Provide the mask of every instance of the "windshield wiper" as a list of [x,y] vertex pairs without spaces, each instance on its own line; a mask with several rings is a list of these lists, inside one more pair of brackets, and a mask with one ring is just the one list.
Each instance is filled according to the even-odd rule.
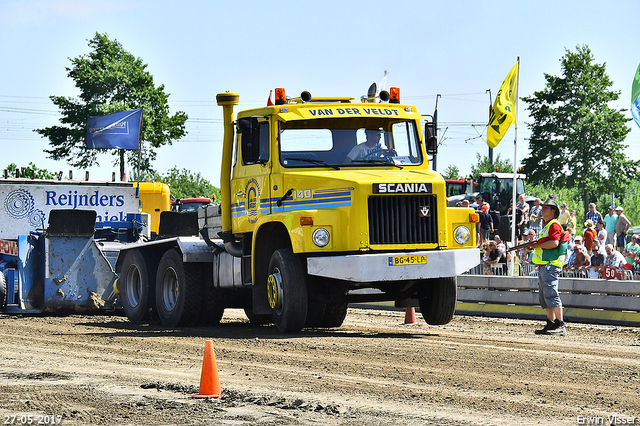
[[335,170],[339,170],[341,169],[337,166],[328,164],[325,162],[321,160],[309,158],[299,158],[295,157],[297,158],[285,158],[285,160],[292,161],[299,161],[306,162],[314,164],[322,165],[327,167],[331,167],[335,169]]
[[352,163],[363,163],[374,164],[391,165],[403,170],[403,166],[397,164],[390,159],[369,159],[367,160],[352,160]]

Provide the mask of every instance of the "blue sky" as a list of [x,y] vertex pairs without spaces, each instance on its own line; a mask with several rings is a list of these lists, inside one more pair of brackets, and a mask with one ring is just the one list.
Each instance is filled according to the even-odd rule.
[[[637,1],[472,1],[371,1],[274,2],[246,0],[242,2],[130,0],[124,3],[89,0],[0,0],[0,127],[1,169],[12,162],[24,167],[30,162],[53,171],[71,169],[66,163],[46,159],[47,141],[31,130],[57,124],[60,116],[49,95],[75,96],[79,93],[65,71],[70,59],[89,52],[87,41],[97,32],[106,33],[147,64],[157,86],[164,83],[171,110],[187,112],[189,135],[172,146],[160,149],[154,167],[162,174],[173,166],[190,169],[218,186],[222,134],[221,109],[215,105],[215,94],[229,90],[240,94],[239,110],[265,104],[270,90],[283,86],[294,97],[306,89],[316,96],[351,96],[359,98],[373,81],[379,82],[388,70],[387,86],[399,86],[403,102],[416,105],[421,114],[433,114],[437,93],[441,142],[437,170],[454,164],[466,175],[479,153],[486,156],[485,129],[488,116],[490,88],[493,99],[518,56],[521,61],[519,96],[526,96],[544,88],[544,74],[560,75],[560,59],[568,49],[584,44],[589,45],[597,63],[606,63],[607,72],[621,96],[611,107],[629,109],[632,82],[640,59],[640,53],[633,48],[633,34],[640,5]],[[518,103],[518,164],[528,153],[529,118],[523,102]],[[640,161],[640,129],[631,121],[627,157]],[[109,179],[115,167],[110,156],[100,156],[100,167],[90,169],[93,179]],[[494,152],[504,159],[514,159],[514,125]],[[607,155],[595,150],[593,155]]]

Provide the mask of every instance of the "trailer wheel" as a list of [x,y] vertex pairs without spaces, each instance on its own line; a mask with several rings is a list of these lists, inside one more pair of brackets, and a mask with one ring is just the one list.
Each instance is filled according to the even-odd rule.
[[457,294],[457,277],[442,277],[444,278],[431,279],[423,282],[418,294],[419,304],[422,315],[425,321],[431,325],[443,325],[449,323],[452,319],[455,313]]
[[204,292],[203,285],[202,268],[197,264],[183,264],[181,254],[176,249],[170,249],[162,256],[158,268],[156,282],[156,303],[158,315],[162,323],[167,327],[182,326],[193,326],[198,324],[201,315]]
[[336,328],[341,326],[346,316],[348,308],[348,303],[338,303],[336,304],[326,304],[324,315],[321,323],[321,327],[332,328]]
[[267,290],[268,298],[272,311],[274,322],[279,331],[284,332],[299,331],[304,327],[307,315],[308,299],[308,293],[306,277],[306,273],[299,257],[295,255],[291,249],[279,249],[274,252],[269,263],[269,273],[267,281]]
[[123,261],[120,282],[120,298],[123,309],[130,322],[137,324],[149,317],[149,312],[153,307],[153,289],[149,282],[151,277],[149,276],[146,259],[139,250],[132,250],[127,253]]
[[3,272],[1,270],[0,273],[0,309],[4,309],[6,307],[7,297],[7,288],[6,279]]

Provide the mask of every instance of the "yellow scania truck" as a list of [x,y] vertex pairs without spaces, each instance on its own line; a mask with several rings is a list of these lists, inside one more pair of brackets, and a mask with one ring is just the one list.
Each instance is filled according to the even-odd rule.
[[253,322],[273,321],[280,332],[298,331],[305,327],[340,327],[351,302],[395,301],[396,306],[419,306],[426,323],[437,325],[450,322],[456,307],[456,276],[480,263],[475,230],[478,215],[470,208],[447,207],[445,180],[429,167],[428,157],[437,151],[435,124],[421,116],[415,107],[401,103],[397,87],[374,96],[363,96],[358,102],[349,97],[313,97],[307,91],[295,98],[286,97],[284,89],[276,89],[276,104],[234,113],[240,95],[228,92],[217,94],[217,102],[223,108],[224,130],[221,177],[221,204],[200,209],[199,228],[190,232],[196,236],[173,235],[150,242],[131,245],[121,251],[117,265],[121,302],[129,319],[138,323],[154,310],[166,326],[219,322],[225,308],[243,308]]

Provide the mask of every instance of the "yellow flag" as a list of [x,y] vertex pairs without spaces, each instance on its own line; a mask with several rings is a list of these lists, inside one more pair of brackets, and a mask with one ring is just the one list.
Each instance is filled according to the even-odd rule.
[[516,114],[517,80],[519,62],[517,62],[507,76],[498,93],[492,110],[490,116],[489,124],[487,130],[487,143],[489,147],[494,148],[499,144],[509,127],[516,119]]

